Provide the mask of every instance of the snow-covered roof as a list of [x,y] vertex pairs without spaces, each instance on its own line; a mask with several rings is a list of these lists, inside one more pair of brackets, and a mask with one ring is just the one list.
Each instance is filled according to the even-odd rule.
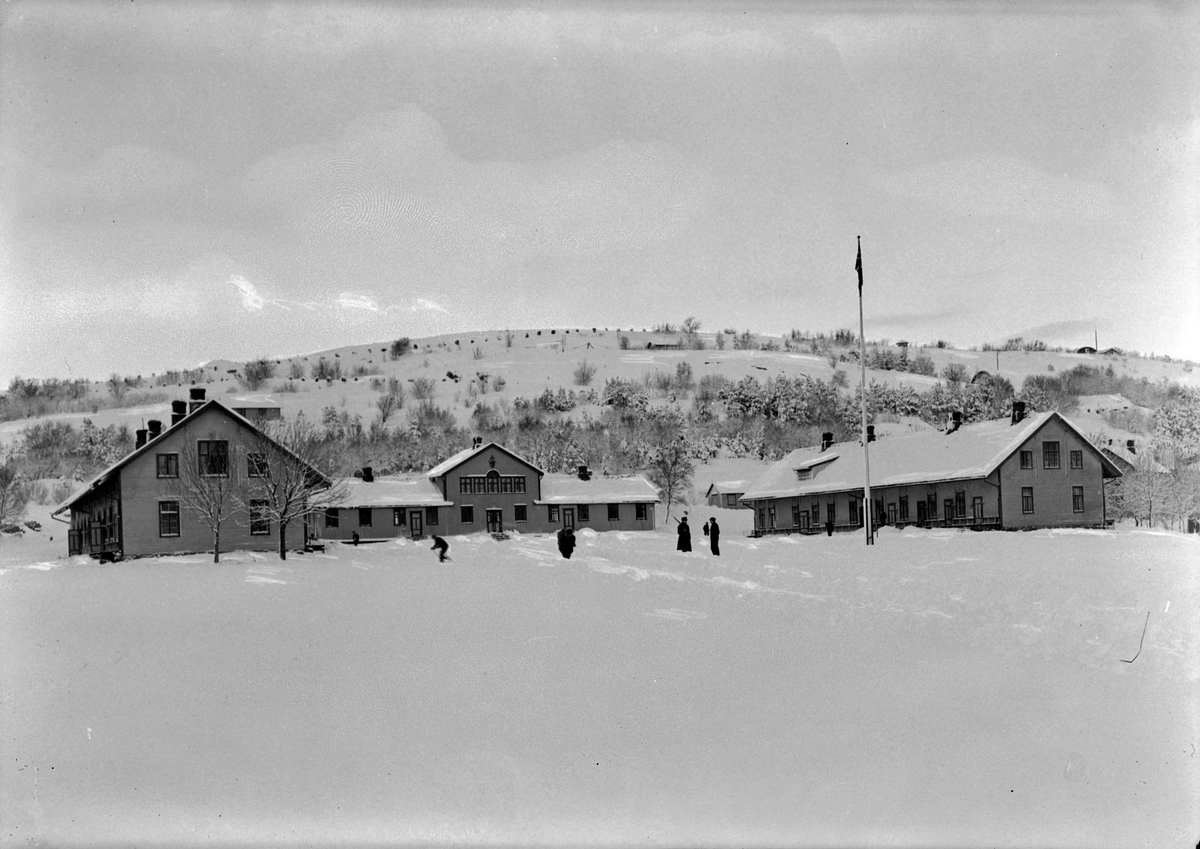
[[612,503],[658,502],[658,490],[642,475],[594,477],[586,481],[571,475],[547,474],[542,481],[542,498],[535,503],[541,504]]
[[452,506],[452,502],[445,500],[437,486],[430,478],[412,478],[385,477],[375,479],[371,482],[365,482],[357,478],[346,479],[347,495],[339,506],[346,508],[369,507],[422,506]]
[[1128,450],[1125,444],[1110,440],[1111,444],[1107,444],[1099,446],[1102,453],[1114,462],[1124,471],[1139,469],[1161,474],[1170,474],[1170,470],[1148,455],[1139,455]]
[[730,480],[726,481],[713,481],[706,492],[706,496],[715,492],[720,494],[727,493],[740,493],[745,491],[747,487],[751,484],[751,480]]
[[[1033,414],[1014,426],[1008,419],[964,425],[952,432],[933,431],[896,435],[870,443],[869,458],[872,487],[894,486],[948,480],[959,480],[986,477],[1042,426],[1052,419],[1060,420],[1086,442],[1086,438],[1058,412]],[[865,475],[862,443],[840,443],[822,452],[818,447],[797,449],[773,465],[742,496],[743,500],[783,497],[863,488]],[[1110,473],[1119,474],[1119,470],[1100,454]],[[811,475],[801,480],[796,470],[811,469]]]
[[[136,457],[153,449],[160,448],[164,437],[202,412],[210,408],[218,410],[227,415],[246,428],[268,440],[279,450],[291,455],[296,459],[304,462],[291,451],[266,435],[252,422],[237,412],[225,406],[215,399],[209,399],[201,406],[189,413],[178,423],[165,427],[158,436],[116,461],[91,479],[79,492],[75,493],[53,510],[51,515],[56,516],[112,478],[115,473]],[[327,477],[315,468],[311,469],[324,480],[328,481]]]

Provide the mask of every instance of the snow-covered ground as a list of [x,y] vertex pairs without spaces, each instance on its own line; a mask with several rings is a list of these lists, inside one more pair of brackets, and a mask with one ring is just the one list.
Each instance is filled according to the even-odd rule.
[[753,540],[727,532],[719,559],[704,551],[676,554],[672,533],[581,533],[574,559],[561,560],[550,536],[452,539],[452,562],[440,564],[424,544],[396,542],[279,559],[260,555],[170,557],[103,565],[80,558],[4,566],[0,579],[0,844],[11,845],[434,843],[717,845],[1191,846],[1199,832],[1197,537],[1124,528],[1113,531],[1004,533],[885,531],[872,549],[855,536]]

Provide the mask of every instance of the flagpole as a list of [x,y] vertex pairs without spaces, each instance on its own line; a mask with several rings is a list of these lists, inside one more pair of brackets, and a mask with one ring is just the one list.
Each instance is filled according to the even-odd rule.
[[861,249],[861,236],[858,236],[858,250],[856,262],[858,278],[860,332],[860,354],[861,384],[860,389],[862,441],[864,450],[864,517],[866,529],[866,545],[874,545],[872,506],[870,487],[869,452],[867,433],[866,397],[867,388],[865,366],[865,338],[863,314],[863,301],[862,297],[863,279]]

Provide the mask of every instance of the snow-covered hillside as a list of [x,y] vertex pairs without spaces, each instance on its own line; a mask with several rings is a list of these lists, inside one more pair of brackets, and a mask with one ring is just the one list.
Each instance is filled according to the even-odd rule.
[[871,549],[856,536],[752,540],[729,530],[717,559],[704,550],[677,554],[672,533],[581,534],[574,560],[561,560],[552,537],[452,538],[451,563],[440,564],[426,544],[395,542],[288,558],[245,554],[147,559],[104,565],[79,558],[5,567],[0,577],[0,820],[3,845],[327,843],[504,844],[1191,846],[1200,827],[1200,760],[1197,756],[1197,540],[1172,533],[1120,530],[1015,534],[885,530]]

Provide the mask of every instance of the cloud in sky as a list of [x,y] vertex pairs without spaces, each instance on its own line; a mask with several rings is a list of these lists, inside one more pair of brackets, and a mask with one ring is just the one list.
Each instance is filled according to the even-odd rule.
[[[101,374],[131,365],[111,341],[136,335],[143,351],[178,351],[182,361],[229,354],[252,327],[251,355],[347,334],[390,333],[399,318],[409,334],[499,323],[635,324],[696,314],[709,326],[831,328],[853,323],[853,235],[863,233],[873,296],[866,313],[890,333],[946,335],[964,343],[1013,335],[1016,328],[1071,320],[1084,303],[1114,304],[1113,344],[1196,355],[1198,192],[1194,9],[1110,6],[1063,15],[969,7],[899,14],[785,5],[742,9],[383,6],[318,2],[300,5],[31,4],[0,28],[0,366],[34,374],[61,337],[93,352]],[[954,305],[954,314],[920,319],[929,304]]]

